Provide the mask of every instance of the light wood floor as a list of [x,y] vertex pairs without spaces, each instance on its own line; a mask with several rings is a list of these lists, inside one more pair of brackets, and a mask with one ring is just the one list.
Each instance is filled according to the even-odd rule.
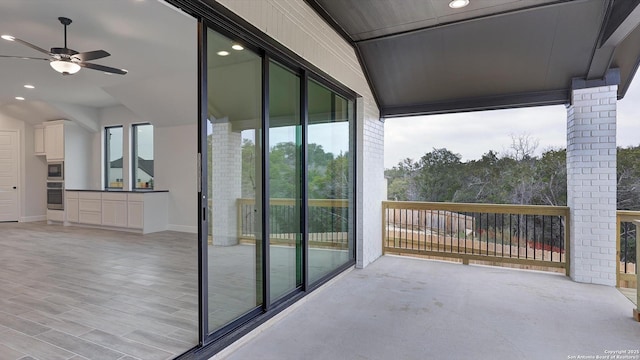
[[55,360],[60,359],[111,359],[115,360],[148,359],[170,359],[196,345],[198,336],[197,235],[171,232],[142,235],[120,232],[48,225],[44,223],[0,223],[0,360],[29,359]]

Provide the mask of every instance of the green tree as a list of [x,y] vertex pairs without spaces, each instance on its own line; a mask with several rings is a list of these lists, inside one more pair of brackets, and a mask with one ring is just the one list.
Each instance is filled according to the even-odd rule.
[[424,155],[420,160],[418,164],[419,168],[416,175],[416,180],[417,192],[423,201],[452,201],[456,192],[461,188],[462,182],[462,167],[461,156],[450,151],[444,148],[436,149]]
[[551,149],[544,152],[541,157],[537,162],[536,167],[536,178],[541,184],[539,191],[534,198],[534,204],[557,206],[567,206],[567,180],[566,157],[566,149]]
[[409,201],[418,200],[415,178],[418,167],[418,164],[413,162],[411,158],[406,158],[391,169],[385,170],[385,177],[388,183],[388,199],[399,201]]
[[640,144],[639,146],[626,148],[618,147],[617,152],[617,210],[640,210]]

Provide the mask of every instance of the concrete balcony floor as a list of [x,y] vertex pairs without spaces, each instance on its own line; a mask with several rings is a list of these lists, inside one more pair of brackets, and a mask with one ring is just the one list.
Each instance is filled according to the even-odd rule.
[[352,270],[311,295],[215,357],[227,359],[507,359],[549,359],[594,358],[619,349],[629,359],[640,359],[640,355],[631,352],[640,350],[640,324],[632,319],[633,304],[614,287],[574,283],[564,275],[490,267],[473,266],[392,256],[384,256],[366,268]]

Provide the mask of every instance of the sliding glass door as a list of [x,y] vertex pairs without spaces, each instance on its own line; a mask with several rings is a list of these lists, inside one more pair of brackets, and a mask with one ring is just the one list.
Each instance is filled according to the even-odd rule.
[[302,203],[301,192],[302,184],[301,180],[302,134],[300,104],[300,77],[278,64],[270,61],[269,65],[269,228],[270,298],[273,302],[302,284],[302,244],[301,211]]
[[261,217],[262,202],[261,145],[262,93],[262,58],[212,30],[207,31],[207,61],[208,85],[206,153],[207,157],[208,229],[207,240],[208,314],[208,333],[216,330],[262,305],[262,226]]
[[308,191],[308,236],[309,252],[308,263],[309,281],[312,283],[354,259],[353,216],[353,170],[351,126],[353,117],[353,103],[312,79],[308,81],[308,142],[307,147]]
[[206,241],[204,294],[207,325],[205,331],[208,339],[216,338],[263,314],[268,313],[296,295],[316,285],[355,262],[353,223],[353,190],[354,186],[353,135],[354,114],[353,100],[337,92],[321,80],[309,80],[307,71],[273,60],[264,51],[254,51],[209,28],[206,32],[206,131],[206,141],[202,144],[206,173],[203,201],[206,238],[201,239],[203,247]]

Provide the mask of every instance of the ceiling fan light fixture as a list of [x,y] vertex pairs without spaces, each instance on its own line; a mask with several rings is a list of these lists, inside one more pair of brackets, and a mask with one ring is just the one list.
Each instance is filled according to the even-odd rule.
[[78,72],[81,68],[81,66],[76,63],[69,61],[60,60],[56,60],[50,62],[51,67],[58,72],[62,74],[74,74]]
[[15,41],[15,37],[14,37],[10,35],[4,35],[0,36],[3,39],[9,41]]
[[467,6],[468,4],[469,6],[469,0],[453,0],[449,3],[449,7],[453,9],[459,9]]

